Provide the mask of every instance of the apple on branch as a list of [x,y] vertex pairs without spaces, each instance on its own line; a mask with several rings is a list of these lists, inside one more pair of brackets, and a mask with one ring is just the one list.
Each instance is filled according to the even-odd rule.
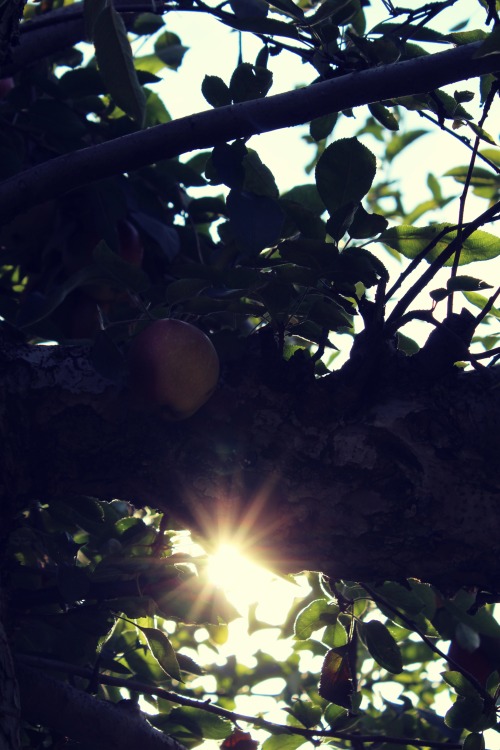
[[201,408],[214,392],[218,381],[220,368],[218,355],[210,339],[198,328],[181,320],[171,319],[162,319],[151,323],[135,337],[129,350],[128,357],[132,394],[138,404],[147,408],[162,407],[168,418],[175,420],[188,418]]

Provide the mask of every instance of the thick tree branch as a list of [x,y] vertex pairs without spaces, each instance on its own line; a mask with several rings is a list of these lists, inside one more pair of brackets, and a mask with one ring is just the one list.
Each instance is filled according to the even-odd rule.
[[[23,23],[20,30],[20,40],[18,45],[12,49],[12,59],[0,66],[0,77],[11,76],[27,66],[35,63],[44,58],[61,52],[80,42],[85,40],[83,13],[82,3],[75,3],[35,17]],[[152,6],[150,2],[138,2],[134,0],[120,0],[114,4],[116,9],[125,14],[134,14],[140,11],[152,12]]]
[[248,358],[227,366],[218,390],[198,413],[182,422],[166,423],[159,414],[134,412],[127,404],[128,390],[96,376],[84,347],[5,347],[1,363],[4,374],[5,403],[17,417],[8,439],[17,460],[15,475],[8,454],[4,457],[3,494],[24,503],[40,496],[50,503],[52,498],[85,495],[128,500],[168,512],[170,518],[213,542],[225,531],[267,564],[285,573],[319,569],[334,578],[363,581],[420,578],[448,590],[471,584],[497,592],[500,578],[500,532],[498,475],[500,394],[498,368],[460,374],[452,369],[434,384],[418,366],[417,359],[394,356],[368,366],[366,356],[353,357],[345,369],[317,381],[295,370],[293,361],[276,363],[266,354],[259,355],[259,335],[248,340]]
[[44,726],[74,740],[89,743],[98,750],[136,750],[140,747],[144,750],[185,750],[184,746],[172,738],[155,729],[140,712],[126,710],[115,704],[98,699],[66,683],[55,679],[38,670],[34,669],[17,662],[17,673],[20,689],[23,717],[30,722]]
[[58,157],[50,161],[35,166],[3,182],[0,188],[0,219],[10,217],[32,205],[60,195],[83,185],[198,149],[210,148],[219,143],[306,123],[320,116],[377,101],[426,92],[451,83],[492,72],[500,67],[500,55],[473,57],[479,48],[479,42],[440,53],[350,74],[286,93],[195,114],[111,141]]

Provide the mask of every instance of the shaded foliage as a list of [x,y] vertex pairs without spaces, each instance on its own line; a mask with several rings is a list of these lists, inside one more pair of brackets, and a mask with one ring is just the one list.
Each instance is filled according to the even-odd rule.
[[[210,335],[223,365],[237,360],[255,331],[270,331],[280,359],[300,361],[310,375],[320,378],[334,367],[341,341],[355,339],[354,352],[366,354],[366,342],[388,345],[399,358],[417,354],[420,345],[400,330],[416,317],[459,338],[461,364],[494,363],[498,355],[496,291],[488,298],[490,274],[463,273],[461,266],[499,256],[500,239],[485,226],[498,218],[500,150],[485,124],[499,84],[493,71],[479,80],[482,115],[467,110],[475,92],[438,90],[373,102],[350,136],[336,138],[336,130],[353,116],[350,110],[313,119],[309,131],[311,179],[280,194],[275,176],[245,138],[188,157],[163,160],[138,169],[117,168],[115,175],[29,207],[1,227],[0,311],[5,339],[34,343],[88,344],[96,370],[118,384],[127,376],[126,353],[133,337],[152,319],[174,317],[190,321]],[[363,744],[483,748],[483,731],[497,728],[496,705],[499,690],[500,630],[485,592],[443,592],[421,581],[365,582],[328,581],[316,573],[307,573],[311,593],[293,604],[269,639],[290,638],[289,657],[279,660],[270,649],[256,651],[252,668],[217,653],[237,612],[207,576],[206,559],[181,552],[185,532],[155,509],[89,497],[50,497],[10,498],[14,512],[4,533],[2,564],[9,636],[18,663],[41,669],[109,702],[140,701],[152,725],[189,748],[211,739],[227,750],[255,750],[255,738],[240,729],[241,723],[265,730],[264,750],[293,750],[308,741],[358,748]],[[57,157],[101,145],[170,121],[167,103],[153,89],[164,69],[178,70],[187,49],[158,14],[85,0],[83,45],[59,48],[0,82],[0,178],[24,180],[22,173]],[[262,46],[254,62],[239,60],[224,80],[207,72],[200,88],[210,107],[218,108],[264,98],[272,91],[274,57],[296,55],[314,71],[314,82],[433,54],[436,45],[478,44],[478,58],[498,53],[498,9],[494,2],[481,2],[484,29],[456,28],[445,34],[432,28],[435,18],[453,2],[433,3],[411,11],[383,2],[387,19],[370,28],[369,2],[240,0],[212,8],[199,0],[182,0],[163,9],[208,14],[239,33],[257,36]],[[428,173],[428,198],[411,207],[386,168],[429,131],[413,126],[412,111],[442,130],[443,139],[458,137],[468,149],[469,163],[447,171],[462,192],[457,222],[451,223],[440,214],[455,196],[445,193],[446,181]],[[27,3],[20,31],[23,43],[43,25],[63,23],[65,9],[57,2]],[[258,694],[274,678],[272,698],[284,710],[283,724],[239,712],[238,698]],[[23,747],[56,747],[62,742],[57,729],[28,720],[23,724]],[[484,201],[484,213],[465,222],[464,208],[469,191]],[[249,619],[249,635],[272,628],[253,612]],[[456,328],[453,305],[467,305],[466,325]],[[414,270],[420,280],[400,297],[401,286]],[[450,268],[442,286],[430,288],[443,267]],[[5,46],[15,41],[9,28],[0,27]],[[395,279],[393,262],[408,259]],[[452,644],[446,670],[446,641]]]

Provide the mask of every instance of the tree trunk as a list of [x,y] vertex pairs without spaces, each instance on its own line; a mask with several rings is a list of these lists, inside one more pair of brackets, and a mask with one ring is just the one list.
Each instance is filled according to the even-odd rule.
[[248,349],[248,359],[226,369],[216,394],[194,417],[180,422],[166,422],[159,413],[136,412],[125,382],[116,384],[96,374],[84,348],[3,346],[5,427],[11,448],[4,456],[4,501],[22,508],[34,498],[48,503],[52,498],[83,494],[126,499],[137,505],[153,505],[209,540],[227,532],[279,571],[321,570],[332,577],[366,581],[415,577],[446,588],[470,584],[497,591],[500,574],[500,484],[498,477],[500,391],[496,368],[464,373],[452,368],[435,382],[416,357],[390,356],[385,366],[354,357],[342,371],[314,381],[308,361],[299,357],[283,363],[261,335]]

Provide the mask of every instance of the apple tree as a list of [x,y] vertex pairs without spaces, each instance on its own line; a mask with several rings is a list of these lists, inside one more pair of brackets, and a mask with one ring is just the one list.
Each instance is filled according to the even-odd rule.
[[[500,678],[500,627],[492,612],[500,589],[499,437],[500,399],[496,260],[500,246],[493,224],[499,215],[500,155],[495,131],[500,55],[499,0],[442,1],[406,8],[387,0],[233,0],[217,4],[196,0],[11,1],[0,4],[0,235],[1,478],[1,748],[191,748],[206,740],[227,749],[254,750],[262,738],[266,750],[324,743],[358,750],[369,745],[483,749],[485,730],[495,730]],[[280,635],[291,640],[287,659],[260,650],[252,670],[232,657],[202,665],[201,647],[216,653],[235,608],[209,580],[206,557],[185,552],[187,530],[210,551],[227,538],[282,576],[306,572],[311,592],[283,614]],[[173,120],[159,85],[165,70],[181,72],[189,43],[169,28],[172,14],[224,25],[240,38],[240,51],[223,78],[210,72],[210,50],[198,81],[208,109]],[[431,170],[416,202],[388,172],[430,131],[444,149],[459,140],[464,154],[443,180]],[[302,183],[280,192],[279,179],[259,156],[259,134],[300,125],[311,154]],[[285,712],[283,722],[239,711],[238,697],[256,695],[268,678],[280,679],[274,702]],[[294,58],[309,72],[309,85],[272,95],[273,76],[280,61]],[[270,627],[252,612],[249,633]],[[248,38],[257,43],[255,56],[246,54]]]

